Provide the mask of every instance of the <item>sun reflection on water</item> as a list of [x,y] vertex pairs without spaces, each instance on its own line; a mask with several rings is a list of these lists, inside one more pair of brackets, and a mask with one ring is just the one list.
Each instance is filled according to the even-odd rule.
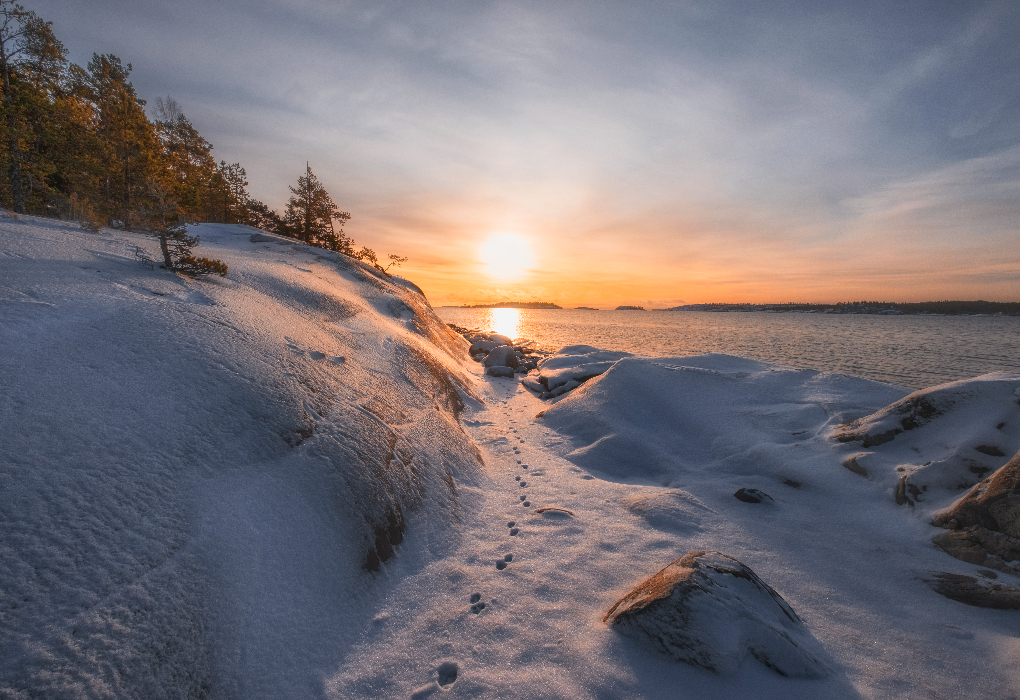
[[521,336],[521,316],[520,309],[508,308],[495,308],[489,310],[488,326],[494,332],[508,337],[514,339]]

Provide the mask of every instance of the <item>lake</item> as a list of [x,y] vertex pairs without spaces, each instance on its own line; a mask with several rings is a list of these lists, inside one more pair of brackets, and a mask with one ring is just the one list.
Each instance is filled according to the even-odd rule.
[[678,356],[716,352],[742,356],[790,366],[843,373],[914,389],[918,389],[996,371],[1020,372],[1020,317],[840,315],[819,313],[616,311],[502,309],[469,309],[442,307],[435,310],[444,322],[535,341],[541,349],[554,350],[567,345],[582,344],[645,355]]

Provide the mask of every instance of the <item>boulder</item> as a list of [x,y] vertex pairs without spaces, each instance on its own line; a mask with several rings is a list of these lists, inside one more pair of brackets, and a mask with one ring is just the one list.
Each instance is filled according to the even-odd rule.
[[472,343],[469,349],[469,354],[473,356],[474,355],[481,352],[488,353],[492,351],[498,344],[488,340],[480,340]]
[[513,346],[512,340],[508,337],[503,335],[497,334],[491,334],[489,337],[490,340],[498,346]]
[[508,367],[515,370],[519,365],[518,359],[511,346],[503,345],[493,349],[486,358],[483,363],[486,367]]
[[515,370],[509,367],[501,366],[495,366],[486,368],[486,375],[496,377],[512,378],[515,374]]
[[734,493],[734,497],[743,502],[748,503],[774,502],[774,499],[766,493],[758,489],[750,488],[742,488]]
[[733,557],[714,551],[692,551],[652,576],[613,605],[603,619],[621,633],[634,638],[674,659],[724,675],[735,673],[748,653],[782,676],[821,677],[830,673],[831,668],[824,651],[789,605],[748,567]]

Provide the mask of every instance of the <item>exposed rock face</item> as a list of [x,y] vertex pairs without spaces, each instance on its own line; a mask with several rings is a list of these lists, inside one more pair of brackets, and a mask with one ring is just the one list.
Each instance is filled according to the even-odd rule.
[[941,572],[933,572],[924,579],[935,591],[951,599],[971,606],[1000,609],[1020,609],[1020,587],[1007,585],[964,575]]
[[1001,533],[1013,538],[1020,538],[1020,451],[1013,458],[991,476],[980,482],[946,512],[938,516],[933,524],[947,527],[953,520],[957,524],[953,529],[976,525]]
[[644,582],[612,606],[603,619],[622,633],[640,640],[674,659],[724,675],[732,674],[737,670],[748,653],[783,676],[822,677],[831,671],[823,650],[788,604],[748,567],[732,557],[715,551],[693,551],[674,562]]
[[966,562],[987,567],[1020,576],[1020,540],[1008,536],[979,526],[972,526],[961,530],[951,530],[935,536],[931,542],[952,556]]
[[1008,463],[974,487],[948,510],[934,518],[933,524],[950,530],[933,537],[933,543],[951,555],[963,561],[984,566],[1008,573],[1020,574],[1020,451]]

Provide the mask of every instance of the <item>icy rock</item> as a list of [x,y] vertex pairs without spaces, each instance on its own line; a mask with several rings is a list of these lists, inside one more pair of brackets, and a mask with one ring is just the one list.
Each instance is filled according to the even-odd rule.
[[510,378],[514,377],[516,371],[512,368],[503,366],[493,366],[486,369],[487,376]]
[[512,340],[508,337],[503,335],[497,334],[490,334],[489,339],[497,346],[513,346]]
[[488,353],[492,351],[498,344],[488,340],[479,340],[474,342],[473,342],[469,349],[469,354],[474,355],[481,352]]
[[637,639],[674,659],[724,675],[735,674],[748,653],[782,676],[821,677],[831,672],[824,651],[789,605],[748,567],[736,559],[716,551],[701,551],[688,553],[651,577],[614,604],[603,619],[623,634]]
[[493,349],[483,363],[487,367],[508,367],[514,369],[519,366],[519,361],[511,346],[499,346]]
[[760,490],[752,488],[742,488],[734,493],[734,497],[743,502],[752,503],[772,502],[775,500],[766,493]]

